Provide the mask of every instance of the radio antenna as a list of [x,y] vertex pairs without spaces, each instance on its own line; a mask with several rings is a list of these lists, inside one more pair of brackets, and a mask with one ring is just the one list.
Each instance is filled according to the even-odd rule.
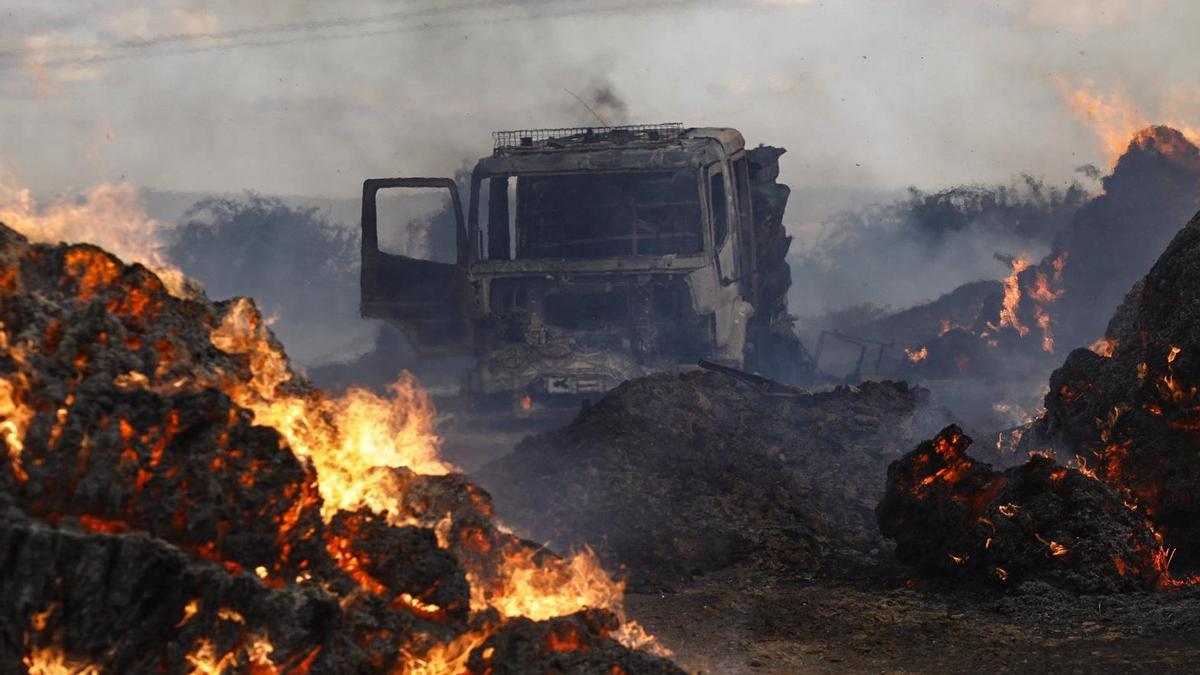
[[603,127],[608,128],[609,126],[591,106],[585,101],[571,90],[564,87],[563,89],[580,103],[598,120]]

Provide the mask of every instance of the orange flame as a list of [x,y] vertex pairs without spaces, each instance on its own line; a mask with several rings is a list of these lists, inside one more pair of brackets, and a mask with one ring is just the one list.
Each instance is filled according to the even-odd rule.
[[[310,459],[318,476],[317,486],[324,503],[322,515],[329,521],[339,510],[352,511],[365,507],[399,525],[405,524],[401,501],[403,494],[389,468],[402,466],[419,474],[442,475],[455,469],[440,457],[440,440],[434,430],[436,412],[431,401],[407,372],[389,388],[390,399],[359,389],[351,389],[338,398],[326,397],[319,392],[295,393],[287,360],[250,300],[236,300],[210,338],[214,346],[228,353],[246,355],[254,378],[246,385],[230,384],[225,388],[237,404],[252,411],[256,422],[278,429],[298,456]],[[624,583],[610,577],[590,548],[564,559],[535,560],[532,550],[520,548],[508,553],[497,579],[483,580],[468,572],[472,611],[494,609],[503,617],[523,616],[537,621],[570,614],[588,607],[607,609],[616,613],[624,625],[615,637],[634,647],[649,648],[654,640],[634,622],[624,622],[623,603]],[[487,631],[475,631],[410,660],[409,673],[460,673],[470,652],[487,638]]]
[[[101,670],[93,664],[70,658],[56,646],[31,647],[22,661],[28,675],[101,675]],[[57,603],[53,603],[42,612],[35,612],[30,619],[30,624],[25,634],[26,645],[30,645],[34,636],[46,630],[49,619],[58,608]]]
[[[14,475],[20,480],[28,478],[21,464],[21,454],[24,447],[24,438],[26,429],[34,416],[34,412],[25,401],[28,383],[25,375],[18,370],[15,374],[5,377],[0,377],[0,440],[6,445]],[[27,360],[25,346],[13,344],[3,323],[0,321],[0,351],[7,353],[20,366]]]
[[1091,344],[1088,349],[1100,356],[1107,358],[1111,358],[1116,349],[1119,345],[1119,341],[1107,337],[1103,337]]
[[70,659],[60,650],[54,647],[35,648],[23,659],[28,675],[101,675],[101,670],[94,665]]
[[1007,326],[1013,328],[1020,336],[1028,336],[1029,328],[1021,324],[1016,312],[1021,298],[1019,279],[1019,274],[1030,266],[1029,260],[1022,258],[1014,258],[1011,262],[1011,271],[1004,281],[1004,295],[1003,306],[1000,312],[998,325],[989,322],[988,326],[994,331]]
[[0,166],[0,221],[21,232],[33,242],[50,243],[90,243],[101,247],[130,262],[139,262],[156,272],[172,295],[183,298],[190,293],[188,286],[197,282],[186,279],[180,270],[168,261],[162,250],[167,225],[146,215],[137,188],[128,183],[109,183],[97,185],[86,192],[80,200],[62,199],[44,208],[39,207],[29,190],[18,183],[11,173]]
[[[283,351],[252,302],[241,297],[225,305],[219,323],[210,331],[209,342],[217,349],[237,357],[250,373],[216,371],[197,362],[189,369],[199,385],[220,387],[239,407],[252,413],[255,423],[274,428],[294,453],[311,464],[315,478],[301,487],[307,496],[299,499],[292,520],[281,516],[280,531],[294,526],[300,510],[321,500],[327,523],[339,513],[366,509],[396,525],[416,524],[408,519],[440,517],[444,514],[414,515],[403,491],[404,469],[422,475],[443,475],[455,469],[441,458],[433,403],[408,373],[403,373],[385,396],[354,388],[339,396],[328,396],[294,375]],[[622,627],[610,636],[626,645],[655,651],[654,639],[633,622],[626,622],[623,612],[624,583],[605,572],[593,551],[585,550],[563,559],[535,551],[514,536],[501,553],[500,569],[478,579],[466,564],[477,630],[411,659],[427,672],[462,672],[467,655],[495,629],[495,618],[526,617],[538,621],[593,608],[614,612]],[[265,639],[247,637],[233,653],[221,654],[212,642],[196,641],[186,660],[197,673],[222,672],[254,665],[250,672],[275,673],[267,655],[273,650]],[[81,295],[96,295],[108,284],[118,283],[122,271],[114,258],[95,249],[80,246],[67,251],[64,267]],[[0,387],[3,437],[17,471],[27,423],[24,381],[6,376]],[[153,346],[160,352],[158,380],[188,356],[163,339]],[[131,289],[120,302],[137,305],[117,311],[153,314],[156,288],[141,296],[139,289]],[[371,593],[371,576],[353,574],[353,552],[341,557],[336,537],[326,542],[335,561]],[[85,530],[121,532],[126,523],[85,516],[78,519]],[[402,595],[396,599],[417,613],[437,614],[442,609],[420,597]],[[116,377],[122,387],[148,386],[149,375],[131,371]],[[120,417],[113,422],[124,442],[130,442],[139,432],[130,421]],[[20,363],[24,353],[0,326],[0,344]],[[435,529],[441,546],[449,548],[450,514]],[[241,616],[227,609],[217,613],[224,622],[243,623]],[[162,440],[174,435],[178,419],[167,423]],[[259,578],[270,580],[272,570],[262,566],[254,570]],[[187,623],[198,609],[189,603],[180,624]],[[159,461],[163,446],[154,446],[150,466]],[[152,385],[180,387],[185,380]],[[60,423],[71,413],[65,407],[58,415]],[[255,481],[253,471],[243,474],[242,481]],[[226,563],[235,574],[242,568],[235,563]]]
[[[1071,112],[1079,119],[1089,125],[1093,133],[1100,141],[1110,165],[1114,164],[1130,145],[1130,139],[1136,139],[1140,131],[1152,123],[1134,103],[1123,98],[1119,92],[1113,91],[1106,95],[1096,91],[1094,80],[1085,80],[1080,88],[1074,88],[1065,77],[1058,75],[1055,79]],[[1161,122],[1178,130],[1186,137],[1194,142],[1200,141],[1200,129],[1178,116],[1169,114],[1169,118]],[[1168,99],[1168,110],[1173,107]]]

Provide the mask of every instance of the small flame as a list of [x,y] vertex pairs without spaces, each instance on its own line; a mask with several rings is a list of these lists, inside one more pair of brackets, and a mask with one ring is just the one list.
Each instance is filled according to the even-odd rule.
[[214,643],[205,639],[200,639],[193,650],[185,656],[186,661],[193,667],[189,675],[220,675],[230,669],[236,659],[236,653],[230,653],[217,657]]
[[909,361],[913,363],[918,363],[925,360],[929,354],[928,347],[923,346],[919,349],[915,350],[905,347],[904,351]]
[[59,649],[52,647],[33,649],[23,660],[28,675],[101,675],[102,671],[94,665],[70,659]]
[[1119,341],[1104,336],[1093,343],[1089,347],[1090,350],[1100,356],[1107,358],[1111,358],[1116,349],[1119,345]]
[[994,332],[1004,327],[1012,327],[1021,337],[1029,334],[1029,328],[1023,325],[1018,318],[1017,311],[1021,298],[1021,293],[1019,281],[1019,275],[1030,266],[1030,262],[1023,258],[1015,258],[1010,262],[1011,270],[1009,276],[1004,281],[1004,295],[1003,306],[1000,312],[998,324],[987,324]]

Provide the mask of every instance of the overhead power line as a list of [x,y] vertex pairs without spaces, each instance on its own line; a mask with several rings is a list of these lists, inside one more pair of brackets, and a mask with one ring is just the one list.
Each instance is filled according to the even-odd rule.
[[[33,55],[52,58],[35,58],[31,61],[42,67],[92,64],[124,60],[143,59],[217,51],[368,38],[411,31],[531,21],[592,15],[611,15],[633,10],[652,10],[697,4],[695,0],[649,0],[602,3],[586,0],[552,0],[538,5],[538,12],[502,15],[506,11],[523,11],[523,5],[499,4],[485,0],[466,0],[448,5],[444,4],[365,16],[339,17],[322,20],[283,23],[213,32],[182,33],[108,43],[48,47],[37,50]],[[32,55],[28,49],[0,49],[0,63],[26,60]],[[339,29],[356,27],[366,29],[350,32],[334,32]]]

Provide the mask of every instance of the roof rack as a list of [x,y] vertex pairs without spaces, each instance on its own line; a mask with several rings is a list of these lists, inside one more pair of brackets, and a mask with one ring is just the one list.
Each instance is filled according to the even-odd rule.
[[538,129],[499,131],[493,133],[495,151],[568,147],[582,144],[601,143],[654,142],[679,138],[683,131],[682,123],[665,123],[659,124],[600,127],[583,127]]

